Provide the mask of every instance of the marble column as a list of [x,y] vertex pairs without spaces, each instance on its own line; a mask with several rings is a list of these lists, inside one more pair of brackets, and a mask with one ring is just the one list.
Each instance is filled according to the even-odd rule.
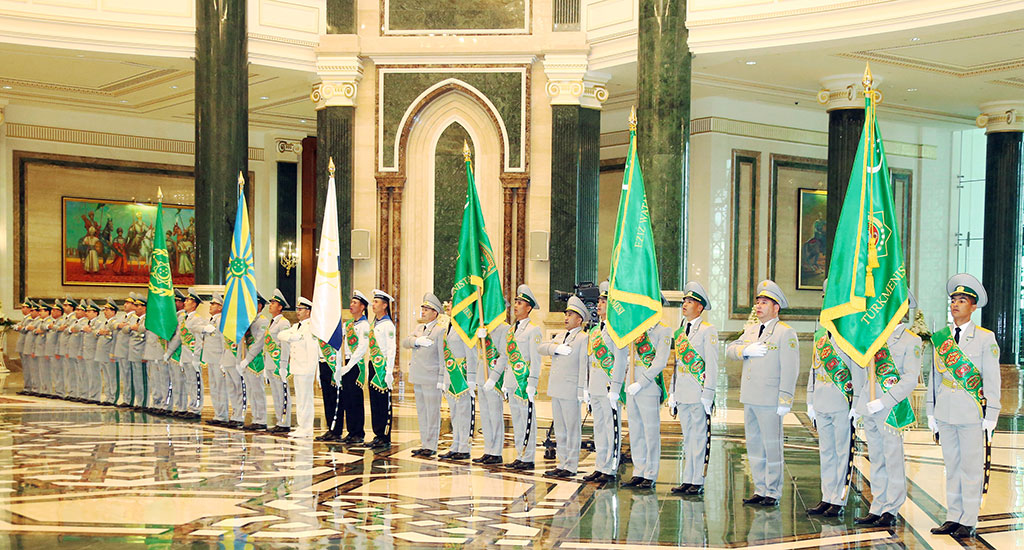
[[356,0],[326,0],[326,8],[327,34],[356,34]]
[[351,293],[352,283],[351,236],[352,225],[354,133],[355,119],[355,98],[363,71],[362,64],[357,55],[345,56],[320,56],[317,61],[318,71],[321,81],[313,86],[310,98],[316,103],[317,115],[317,168],[316,239],[319,239],[325,197],[329,180],[328,163],[332,157],[335,165],[335,178],[339,231],[341,265],[342,295],[347,296]]
[[989,302],[982,310],[982,325],[994,332],[1000,349],[1000,364],[1018,366],[1020,357],[1021,299],[1022,238],[1024,169],[1024,101],[997,101],[980,105],[982,113],[977,119],[978,126],[986,129],[987,138],[985,204],[982,282],[988,294]]
[[662,289],[682,289],[683,280],[686,191],[686,154],[689,135],[692,57],[687,44],[686,1],[639,0],[637,84],[638,150],[645,184],[659,267]]
[[583,282],[597,283],[600,145],[600,106],[609,97],[605,85],[610,75],[588,72],[586,54],[574,55],[547,55],[543,64],[548,81],[546,88],[552,107],[551,180],[551,225],[549,254],[550,262],[550,311],[563,311],[566,304],[555,299],[555,290],[571,292],[574,285]]
[[196,0],[195,112],[195,183],[196,253],[195,280],[197,284],[224,284],[229,256],[237,201],[237,180],[239,172],[247,174],[248,131],[248,91],[246,13],[246,0],[223,0],[216,2]]
[[[828,255],[831,256],[832,241],[838,222],[852,169],[865,121],[863,75],[850,73],[826,77],[820,81],[823,88],[818,95],[818,101],[825,106],[829,116],[827,162],[827,187],[828,199],[826,209],[826,234]],[[879,75],[873,75],[875,88],[880,81]]]

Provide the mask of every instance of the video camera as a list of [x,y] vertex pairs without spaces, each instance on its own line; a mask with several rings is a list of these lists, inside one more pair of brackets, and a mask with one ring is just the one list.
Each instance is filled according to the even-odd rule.
[[590,313],[589,318],[584,319],[584,325],[588,328],[599,323],[599,318],[597,312],[597,305],[600,298],[600,288],[592,282],[582,282],[575,285],[573,292],[569,292],[557,290],[554,291],[556,301],[567,302],[571,296],[577,296],[585,305]]

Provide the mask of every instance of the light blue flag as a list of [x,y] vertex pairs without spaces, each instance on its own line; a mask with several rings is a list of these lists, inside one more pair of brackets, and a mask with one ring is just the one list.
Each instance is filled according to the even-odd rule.
[[244,336],[251,323],[258,316],[257,294],[253,251],[246,203],[243,191],[244,181],[241,173],[239,173],[236,217],[228,268],[226,287],[220,329],[225,338],[237,344],[243,341]]

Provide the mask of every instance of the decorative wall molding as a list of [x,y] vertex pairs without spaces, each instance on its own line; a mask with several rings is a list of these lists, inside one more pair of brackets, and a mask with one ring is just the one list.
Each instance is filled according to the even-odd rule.
[[1024,101],[995,101],[985,103],[979,106],[981,113],[976,120],[976,125],[980,128],[985,128],[986,134],[1002,132],[1024,132]]
[[543,65],[548,81],[545,90],[550,99],[551,105],[576,105],[599,110],[601,106],[608,98],[607,82],[611,79],[611,75],[588,70],[588,62],[586,53],[578,54],[551,54],[544,57]]
[[322,81],[313,85],[310,98],[316,105],[317,110],[332,106],[345,106],[354,107],[356,95],[358,91],[358,83],[363,77],[363,64],[359,57],[354,56],[322,56],[317,58],[317,73]]
[[[193,141],[93,131],[17,123],[8,123],[6,133],[8,138],[30,139],[43,141],[124,149],[191,155],[195,154],[195,145]],[[265,158],[265,152],[262,148],[248,147],[248,160],[262,162]]]
[[[845,109],[864,109],[864,96],[863,74],[842,74],[826,77],[820,80],[822,88],[817,95],[817,101],[826,107],[826,111],[830,112],[834,110]],[[883,80],[878,74],[873,74],[873,84],[875,88],[872,93],[876,104],[881,103],[883,98],[882,93],[876,88]]]

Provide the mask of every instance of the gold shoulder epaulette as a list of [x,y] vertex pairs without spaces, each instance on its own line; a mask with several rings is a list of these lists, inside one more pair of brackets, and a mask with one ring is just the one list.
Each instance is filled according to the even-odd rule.
[[986,328],[976,325],[976,328],[981,331],[983,331],[987,333],[992,333],[992,331]]
[[778,324],[786,328],[791,328],[789,329],[793,328],[784,322],[778,320]]

